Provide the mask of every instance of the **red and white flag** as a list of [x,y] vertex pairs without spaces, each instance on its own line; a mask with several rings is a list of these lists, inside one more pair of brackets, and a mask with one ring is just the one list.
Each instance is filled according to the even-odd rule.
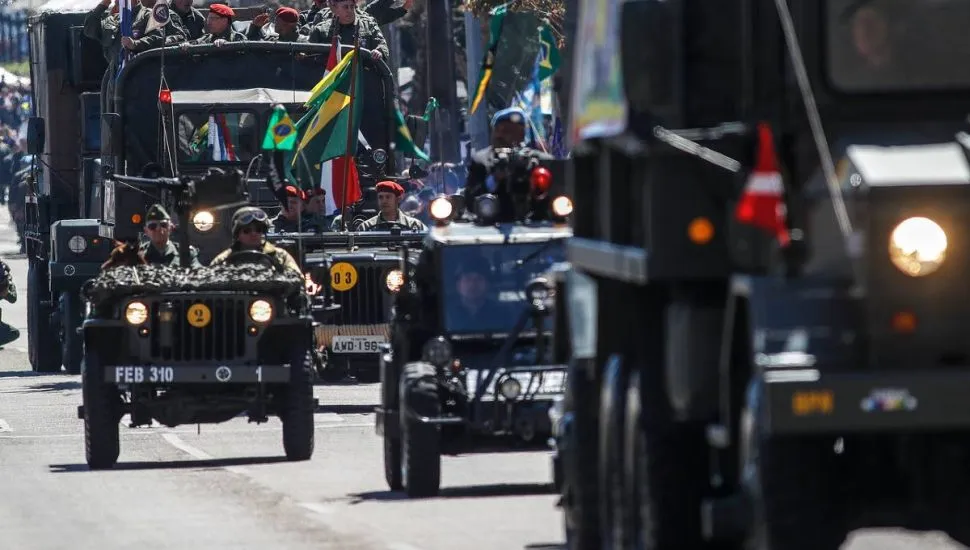
[[773,133],[767,123],[758,123],[758,139],[755,164],[735,210],[736,219],[741,223],[762,229],[777,237],[782,246],[787,246],[790,241],[787,225],[787,212],[784,200],[784,188],[774,143]]
[[[348,151],[349,155],[332,159],[321,163],[321,175],[320,186],[326,191],[325,200],[325,212],[333,213],[338,211],[343,205],[352,205],[363,197],[360,186],[359,177],[353,155],[355,151]],[[339,41],[335,35],[332,43],[324,77],[337,66],[341,58]],[[349,171],[346,175],[347,193],[345,202],[343,193],[345,173]]]

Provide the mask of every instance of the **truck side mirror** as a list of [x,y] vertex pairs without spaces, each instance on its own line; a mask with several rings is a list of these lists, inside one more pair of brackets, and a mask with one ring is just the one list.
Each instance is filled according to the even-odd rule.
[[116,156],[122,153],[123,146],[122,137],[121,118],[120,114],[116,113],[103,113],[101,116],[101,152],[103,156]]
[[31,155],[39,155],[43,154],[46,144],[46,140],[45,121],[43,117],[30,117],[27,122],[27,133],[26,137],[27,145],[27,153]]

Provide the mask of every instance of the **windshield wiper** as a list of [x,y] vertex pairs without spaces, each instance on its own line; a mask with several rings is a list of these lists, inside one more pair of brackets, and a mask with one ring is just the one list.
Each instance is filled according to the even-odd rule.
[[537,249],[531,253],[520,259],[515,262],[516,267],[522,267],[526,263],[534,259],[549,249],[553,245],[558,243],[561,239],[551,239],[545,243]]

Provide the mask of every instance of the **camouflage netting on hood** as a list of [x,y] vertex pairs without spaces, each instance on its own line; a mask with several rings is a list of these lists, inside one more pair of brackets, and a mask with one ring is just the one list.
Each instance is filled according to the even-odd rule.
[[102,302],[142,293],[201,291],[218,291],[263,292],[286,296],[305,292],[304,281],[301,275],[291,270],[279,272],[261,264],[220,265],[190,269],[163,265],[151,264],[147,265],[114,267],[103,272],[86,284],[82,291],[85,297],[97,304]]

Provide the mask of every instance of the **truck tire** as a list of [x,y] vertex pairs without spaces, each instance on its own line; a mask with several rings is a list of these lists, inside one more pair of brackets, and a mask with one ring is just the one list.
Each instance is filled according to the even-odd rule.
[[69,292],[63,292],[60,296],[61,341],[62,363],[68,374],[80,374],[83,355],[83,338],[77,331],[83,320],[83,304],[79,295]]
[[293,353],[290,362],[290,379],[281,417],[283,428],[283,445],[287,461],[305,461],[311,459],[315,448],[315,427],[314,416],[315,410],[312,360],[306,349]]
[[402,476],[402,443],[400,438],[391,437],[386,428],[383,435],[383,450],[385,478],[390,490],[395,491],[400,491],[404,488]]
[[667,403],[662,384],[655,384],[654,378],[641,367],[633,371],[629,378],[626,400],[624,440],[624,467],[627,483],[623,508],[633,511],[626,516],[629,522],[629,544],[634,548],[704,548],[701,526],[701,503],[708,486],[708,451],[704,437],[704,426],[699,423],[676,423],[664,409]]
[[599,493],[598,480],[597,447],[587,443],[598,440],[599,387],[590,381],[577,367],[574,359],[569,367],[564,398],[565,417],[563,426],[562,445],[560,451],[563,491],[562,500],[566,545],[568,550],[601,550],[600,538],[598,497]]
[[841,493],[845,484],[842,478],[839,457],[834,450],[834,438],[814,436],[785,437],[764,435],[760,426],[761,413],[758,408],[760,401],[756,391],[749,391],[748,403],[741,416],[742,444],[746,450],[743,467],[750,477],[745,478],[746,489],[753,498],[755,515],[751,530],[745,542],[745,548],[752,550],[802,550],[830,548],[837,549],[842,545],[848,532]]
[[415,415],[434,418],[439,416],[441,411],[435,367],[427,363],[420,362],[406,364],[401,378],[400,389],[401,448],[402,480],[406,494],[413,498],[434,497],[439,493],[441,467],[440,430],[438,425],[421,422]]
[[625,492],[625,482],[623,465],[624,449],[624,425],[628,372],[619,356],[613,355],[606,361],[600,398],[598,455],[600,492],[599,503],[602,548],[620,550],[628,547],[627,532],[629,525],[627,517],[631,510],[623,506],[623,496]]
[[54,373],[61,371],[61,355],[56,333],[51,325],[51,308],[42,304],[48,288],[46,269],[35,262],[31,262],[28,267],[27,285],[28,331],[28,354],[33,372]]
[[85,448],[85,459],[91,470],[110,469],[115,465],[120,454],[119,425],[122,416],[120,398],[117,388],[104,382],[102,365],[97,352],[89,349],[84,360],[84,368],[81,374],[82,380],[82,393]]

